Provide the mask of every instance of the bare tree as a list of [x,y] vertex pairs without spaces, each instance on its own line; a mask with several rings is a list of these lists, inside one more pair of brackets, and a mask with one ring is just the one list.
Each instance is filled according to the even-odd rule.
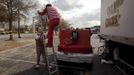
[[6,22],[7,20],[7,16],[5,16],[7,12],[5,6],[2,4],[0,4],[0,22]]
[[25,1],[23,0],[23,3],[22,0],[17,0],[18,4],[17,3],[18,7],[17,11],[18,15],[17,14],[18,18],[18,38],[21,38],[20,33],[20,15],[24,17],[23,18],[27,19],[26,18],[26,15],[25,17],[24,13],[28,13],[29,11],[30,10],[36,7],[37,6],[37,2],[36,2],[32,0],[27,0]]
[[[1,21],[8,21],[9,23],[9,28],[10,36],[9,40],[13,40],[12,29],[12,22],[17,20],[18,18],[18,26],[19,24],[18,28],[20,25],[20,16],[25,17],[26,17],[24,13],[28,13],[28,11],[36,5],[36,3],[35,1],[29,0],[0,0],[0,6],[4,7],[2,8],[0,8],[0,10],[2,10],[0,13],[3,13],[1,14],[3,15],[0,14],[0,17],[1,15],[3,19],[0,20]],[[33,3],[34,1],[35,3]]]

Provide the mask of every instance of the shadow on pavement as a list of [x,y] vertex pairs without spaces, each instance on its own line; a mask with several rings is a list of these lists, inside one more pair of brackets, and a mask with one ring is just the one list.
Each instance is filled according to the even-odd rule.
[[60,68],[60,75],[85,75],[84,71],[85,72],[86,71],[82,70],[79,70],[67,68]]
[[93,68],[92,75],[125,75],[120,71],[118,71],[120,70],[116,68],[114,64],[101,64],[101,57],[96,55],[95,57],[94,55],[94,63]]

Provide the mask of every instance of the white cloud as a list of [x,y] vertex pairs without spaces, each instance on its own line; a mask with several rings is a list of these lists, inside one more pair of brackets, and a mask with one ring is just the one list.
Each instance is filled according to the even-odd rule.
[[89,27],[95,25],[99,25],[100,23],[100,0],[58,0],[53,3],[59,8],[59,9],[63,18],[67,20],[71,23],[73,27]]
[[78,1],[80,0],[57,0],[54,2],[52,3],[57,6],[60,10],[64,11],[68,11],[72,9],[79,8],[83,7],[82,6],[82,4]]
[[40,5],[39,10],[44,9],[42,8],[46,5],[44,4],[51,3],[57,7],[61,14],[64,19],[69,21],[72,25],[74,27],[89,27],[95,25],[99,25],[100,23],[100,6],[101,0],[40,0]]

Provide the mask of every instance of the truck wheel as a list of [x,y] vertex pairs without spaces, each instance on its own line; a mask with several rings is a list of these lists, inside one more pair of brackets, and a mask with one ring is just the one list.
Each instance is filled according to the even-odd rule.
[[114,61],[117,61],[119,58],[119,48],[115,47],[113,50],[113,57]]

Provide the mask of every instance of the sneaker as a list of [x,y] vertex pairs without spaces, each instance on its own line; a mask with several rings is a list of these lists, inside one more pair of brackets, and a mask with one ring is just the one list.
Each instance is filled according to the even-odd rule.
[[113,61],[109,60],[105,63],[108,64],[113,64]]
[[105,63],[107,61],[105,59],[101,59],[101,64]]
[[40,67],[39,63],[38,65],[37,63],[35,66],[35,69],[39,69]]
[[109,60],[101,59],[101,64],[113,64],[113,61]]

